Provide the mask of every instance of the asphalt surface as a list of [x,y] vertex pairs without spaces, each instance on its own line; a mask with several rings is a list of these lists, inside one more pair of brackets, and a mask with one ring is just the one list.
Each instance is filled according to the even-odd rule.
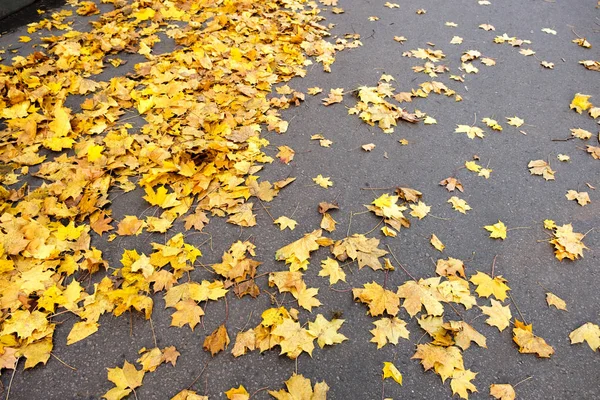
[[[492,0],[488,7],[474,0],[438,1],[402,1],[399,9],[385,8],[382,1],[339,1],[345,13],[336,15],[324,10],[334,38],[347,33],[360,33],[363,46],[338,53],[331,73],[323,73],[319,64],[309,67],[307,77],[290,81],[290,87],[305,92],[308,87],[320,86],[324,92],[283,113],[290,124],[287,134],[264,133],[272,145],[266,150],[273,157],[281,144],[297,150],[290,166],[275,162],[259,174],[271,181],[294,175],[298,179],[268,205],[272,216],[290,215],[299,222],[294,231],[281,231],[256,203],[257,227],[241,229],[215,217],[205,229],[213,241],[202,245],[202,264],[216,263],[235,240],[249,238],[256,246],[260,272],[285,270],[283,263],[274,261],[274,251],[319,227],[318,202],[336,200],[341,208],[331,214],[340,224],[330,236],[338,240],[350,233],[368,233],[380,221],[369,213],[351,216],[381,194],[393,191],[363,189],[408,186],[421,191],[433,214],[402,230],[396,238],[386,238],[377,230],[370,234],[388,244],[405,267],[418,278],[435,276],[434,260],[451,256],[465,261],[469,275],[479,270],[489,273],[493,258],[497,255],[495,272],[506,277],[515,303],[509,301],[513,315],[533,324],[534,331],[556,349],[550,360],[519,353],[509,328],[503,332],[485,324],[476,308],[462,314],[487,339],[488,349],[473,346],[464,352],[465,367],[477,372],[475,399],[487,399],[490,383],[517,383],[532,377],[515,387],[519,399],[591,399],[600,397],[600,358],[586,345],[571,345],[567,334],[587,322],[600,323],[600,258],[597,251],[600,240],[600,162],[584,152],[585,144],[597,145],[596,140],[551,141],[570,136],[569,129],[579,127],[597,133],[599,127],[591,117],[568,109],[575,92],[587,93],[600,100],[600,73],[583,69],[579,60],[600,58],[600,14],[595,1]],[[156,297],[153,318],[158,347],[174,345],[181,354],[176,367],[164,366],[144,378],[143,386],[136,390],[137,399],[167,399],[189,386],[211,398],[224,398],[223,392],[241,384],[251,393],[263,388],[279,389],[295,369],[313,381],[327,381],[332,399],[382,399],[381,365],[392,360],[405,377],[402,388],[390,380],[384,381],[385,398],[440,399],[452,397],[451,388],[432,372],[424,372],[418,360],[411,360],[416,344],[427,340],[413,318],[409,323],[410,339],[378,350],[370,341],[373,318],[367,315],[365,305],[354,303],[351,293],[330,290],[325,279],[317,276],[320,263],[330,252],[323,248],[314,253],[305,279],[309,287],[318,287],[322,306],[310,313],[300,311],[300,322],[341,312],[346,322],[340,330],[350,340],[299,357],[297,363],[273,351],[234,358],[228,351],[213,357],[201,348],[205,337],[225,319],[225,302],[210,302],[202,328],[169,328],[171,317],[161,297]],[[139,315],[124,317],[102,316],[99,331],[85,340],[66,347],[66,337],[76,318],[65,318],[55,332],[53,353],[78,370],[72,371],[52,357],[46,366],[23,371],[21,366],[13,377],[10,399],[96,399],[113,386],[106,378],[106,369],[134,361],[141,346],[154,347],[150,324]],[[401,56],[404,51],[426,47],[429,41],[445,52],[450,74],[459,74],[461,53],[474,49],[498,62],[494,67],[478,66],[479,74],[466,74],[464,83],[448,80],[448,73],[437,78],[462,96],[462,102],[436,94],[406,105],[408,110],[420,109],[437,119],[437,125],[400,123],[391,136],[346,113],[357,101],[346,93],[343,103],[325,107],[320,102],[330,88],[344,88],[348,93],[361,85],[375,86],[382,73],[393,75],[397,91],[408,91],[431,78],[410,69],[425,61]],[[556,260],[541,222],[551,218],[559,224],[572,223],[576,232],[587,233],[585,258],[574,262]],[[272,305],[269,296],[239,300],[230,294],[227,325],[232,341],[238,329],[258,325],[261,312]],[[164,242],[165,236],[145,234],[132,238],[117,238],[114,242],[94,241],[111,265],[118,265],[124,248],[149,253],[151,241]],[[457,124],[469,124],[493,116],[505,127],[500,134],[487,129],[486,138],[473,140],[453,132]],[[454,174],[462,181],[466,192],[460,195],[473,209],[464,216],[445,203],[451,195],[438,182]],[[116,198],[113,207],[115,220],[148,209],[138,190]],[[385,275],[353,266],[343,289],[374,281],[382,284]],[[494,36],[505,34],[531,40],[535,56],[526,57],[509,44],[493,44]],[[555,182],[528,174],[527,163],[536,159],[548,159],[556,173]],[[476,155],[494,171],[488,180],[459,167]],[[26,29],[25,25],[0,37],[0,48],[20,47],[21,54],[31,47],[17,42]],[[501,220],[511,229],[505,241],[491,239],[482,227]],[[545,288],[566,300],[569,312],[558,311],[545,305]],[[588,190],[592,203],[582,207],[564,197],[568,189]],[[394,288],[409,278],[399,269],[389,274],[387,287]],[[313,185],[312,178],[320,174],[331,177],[335,185],[327,190]],[[433,232],[447,245],[441,255],[428,242]],[[593,49],[585,49],[573,43],[574,31],[592,42]],[[319,132],[334,143],[325,149],[309,138]],[[505,118],[516,116],[526,121],[520,129],[507,125]],[[213,278],[208,271],[198,267],[191,275],[196,280]],[[190,235],[188,242],[198,245],[206,241],[206,235]],[[560,153],[571,155],[571,163],[561,163],[555,157]],[[483,23],[495,25],[495,33],[477,29]],[[463,45],[448,44],[454,35],[464,37]],[[553,71],[539,66],[542,60],[556,63]],[[12,373],[3,371],[1,380],[6,388]],[[461,319],[447,306],[444,318]],[[362,151],[361,144],[377,144],[371,152]],[[392,39],[401,34],[409,39],[402,45]],[[181,223],[174,226],[166,238],[183,229]],[[556,37],[540,31],[547,27],[557,31]],[[264,389],[252,398],[270,398]],[[459,27],[444,26],[446,21],[455,22]],[[379,21],[370,22],[368,16],[379,16]],[[489,305],[489,300],[479,299],[479,305]],[[404,309],[399,317],[410,320]],[[420,7],[428,12],[417,16]],[[407,147],[397,141],[406,138]]]

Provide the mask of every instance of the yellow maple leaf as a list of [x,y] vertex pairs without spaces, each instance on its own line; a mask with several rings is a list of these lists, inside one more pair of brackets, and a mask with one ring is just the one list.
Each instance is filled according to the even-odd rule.
[[412,210],[409,214],[420,219],[423,219],[430,212],[431,208],[431,207],[426,205],[423,201],[419,201],[417,205],[411,204],[410,207]]
[[322,348],[326,345],[332,345],[341,343],[348,339],[345,335],[337,332],[341,327],[345,320],[333,318],[330,322],[321,314],[318,314],[314,322],[309,322],[308,329],[309,333],[316,337],[318,345]]
[[455,346],[439,346],[429,343],[425,344],[418,344],[416,353],[413,355],[412,359],[420,359],[425,371],[432,369],[441,377],[443,382],[454,375],[456,371],[465,371],[461,350]]
[[492,295],[496,298],[501,301],[505,300],[507,296],[506,292],[511,289],[506,285],[507,281],[501,276],[490,277],[488,274],[479,271],[474,275],[469,280],[477,286],[476,291],[480,297],[488,297]]
[[93,162],[101,158],[103,154],[102,155],[102,151],[106,148],[104,146],[100,145],[93,145],[87,148],[87,159],[89,162]]
[[108,399],[117,398],[121,397],[114,397],[114,393],[125,393],[125,395],[129,393],[134,389],[142,385],[142,382],[146,371],[136,369],[135,366],[126,361],[125,360],[123,367],[108,368],[108,380],[114,383],[116,387],[112,389],[103,396]]
[[284,230],[285,228],[289,228],[290,230],[294,230],[298,222],[285,216],[281,216],[273,221],[275,225],[276,224],[279,224],[280,228],[280,230]]
[[437,287],[440,282],[440,277],[436,278],[420,279],[418,282],[413,280],[405,282],[402,286],[398,287],[397,297],[405,299],[402,305],[411,317],[421,311],[424,306],[428,314],[436,316],[442,315],[444,311],[442,303],[443,299],[442,295],[438,292]]
[[591,102],[588,100],[592,97],[589,95],[585,95],[580,93],[576,93],[570,105],[570,109],[573,109],[580,114],[584,111],[587,110],[593,106]]
[[225,392],[227,399],[232,400],[248,400],[250,397],[250,395],[244,387],[245,386],[241,385],[237,388],[232,388],[229,390]]
[[581,343],[586,341],[591,349],[595,351],[600,349],[600,326],[589,322],[572,331],[569,335],[572,344]]
[[524,120],[516,116],[514,117],[507,117],[508,124],[514,126],[518,128],[524,124]]
[[447,202],[451,204],[453,208],[454,209],[466,215],[466,211],[473,209],[468,205],[466,201],[456,196],[452,196]]
[[544,339],[534,335],[532,331],[532,325],[526,325],[519,320],[515,320],[515,326],[513,329],[513,340],[519,347],[519,352],[522,353],[535,354],[539,357],[548,358],[554,353],[554,349],[546,343]]
[[470,370],[461,371],[459,370],[454,373],[452,377],[451,383],[451,387],[453,394],[457,394],[464,399],[468,399],[468,391],[477,392],[476,386],[470,382],[476,377],[477,373],[475,373]]
[[333,182],[331,181],[329,177],[323,177],[320,173],[316,178],[312,178],[315,183],[323,188],[327,189],[329,187],[333,186]]
[[324,277],[329,277],[329,281],[330,285],[336,284],[339,280],[346,282],[346,274],[342,269],[337,261],[329,257],[321,261],[321,269],[318,275]]
[[479,165],[474,161],[469,161],[465,162],[465,167],[469,170],[473,172],[480,172],[482,168],[480,165]]
[[352,292],[355,299],[357,299],[368,306],[370,315],[375,316],[382,315],[385,311],[390,315],[395,315],[399,312],[400,298],[396,293],[384,288],[375,282],[364,284],[364,288],[354,288]]
[[490,232],[490,237],[493,238],[498,238],[503,240],[506,239],[507,233],[507,228],[506,226],[503,222],[499,221],[497,223],[492,225],[484,226],[485,229]]
[[480,128],[476,126],[462,125],[457,125],[457,127],[455,130],[456,133],[466,133],[467,135],[470,139],[474,139],[476,137],[482,138],[485,136],[483,130]]
[[377,344],[377,348],[380,349],[388,343],[396,345],[400,338],[409,339],[409,332],[406,327],[406,322],[396,317],[389,318],[385,317],[373,322],[375,328],[370,331],[373,336],[370,341]]
[[499,400],[514,400],[516,396],[515,390],[512,385],[508,384],[491,384],[490,387],[490,395]]
[[311,355],[314,348],[314,341],[317,336],[307,329],[302,328],[300,324],[290,318],[284,318],[282,323],[281,323],[274,329],[272,333],[283,338],[280,344],[281,350],[281,354],[286,354],[289,358],[294,359],[298,357],[303,351]]
[[328,385],[324,382],[315,383],[313,390],[310,380],[295,373],[285,382],[287,390],[282,389],[278,391],[269,390],[269,394],[278,400],[291,400],[300,399],[305,400],[326,400],[326,395],[329,389]]
[[384,365],[382,369],[383,375],[383,379],[390,378],[391,378],[395,381],[400,385],[402,385],[402,375],[394,365],[392,362],[383,362]]

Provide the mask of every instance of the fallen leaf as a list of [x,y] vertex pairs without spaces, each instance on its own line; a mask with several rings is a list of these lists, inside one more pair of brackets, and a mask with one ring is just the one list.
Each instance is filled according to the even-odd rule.
[[580,114],[584,111],[589,109],[593,106],[591,102],[588,100],[592,97],[589,95],[585,95],[580,93],[576,93],[570,105],[570,109],[573,109]]
[[510,325],[510,320],[512,316],[509,306],[504,306],[498,301],[491,299],[491,306],[486,306],[480,307],[483,313],[489,317],[486,321],[488,325],[497,327],[499,331],[502,331]]
[[327,189],[329,187],[333,186],[333,182],[331,181],[329,177],[323,177],[320,173],[316,178],[312,178],[315,183],[323,188]]
[[284,230],[285,228],[289,228],[290,230],[294,230],[297,224],[297,222],[296,221],[285,216],[280,216],[280,217],[274,220],[273,222],[274,224],[278,224],[280,228],[280,230]]
[[595,351],[600,349],[600,326],[589,322],[572,331],[569,335],[571,342],[571,344],[582,343],[586,341],[590,348]]
[[226,328],[224,324],[221,324],[218,328],[205,338],[204,342],[203,347],[206,351],[210,351],[211,355],[213,356],[223,350],[229,345],[230,341]]
[[452,204],[453,209],[454,209],[466,215],[466,211],[473,209],[467,204],[465,200],[461,199],[456,196],[452,196],[447,202]]
[[501,276],[490,277],[489,275],[480,271],[476,271],[478,272],[469,279],[473,284],[477,285],[476,291],[480,297],[488,297],[492,295],[496,298],[501,301],[505,300],[507,296],[506,292],[511,289],[506,285],[507,281]]
[[554,294],[550,292],[546,292],[546,299],[548,306],[553,306],[560,310],[567,311],[566,303],[565,301]]
[[544,339],[534,335],[532,331],[532,325],[526,325],[519,320],[515,320],[515,326],[513,329],[513,340],[519,347],[519,353],[535,354],[539,357],[548,358],[554,353],[554,349],[546,343]]
[[438,237],[434,234],[431,235],[430,241],[431,245],[436,249],[442,253],[445,247],[445,246]]
[[550,167],[549,163],[543,160],[534,160],[529,162],[528,166],[529,170],[532,175],[538,175],[542,176],[546,180],[555,180],[555,175],[554,177],[555,172]]
[[491,384],[490,387],[490,395],[499,400],[514,400],[516,396],[515,390],[512,385],[508,384]]
[[371,143],[370,144],[366,144],[361,146],[365,151],[369,152],[375,148],[376,147],[375,144]]
[[573,200],[577,201],[579,205],[584,206],[591,202],[589,195],[587,192],[578,192],[574,190],[568,190],[566,197],[569,200]]
[[393,363],[389,362],[384,362],[384,365],[382,369],[383,375],[383,379],[385,380],[387,378],[391,378],[395,381],[400,385],[402,385],[402,375],[394,365]]
[[502,221],[498,221],[497,223],[492,225],[484,226],[485,229],[490,232],[490,238],[498,238],[503,240],[506,239],[507,235],[507,228],[505,225]]

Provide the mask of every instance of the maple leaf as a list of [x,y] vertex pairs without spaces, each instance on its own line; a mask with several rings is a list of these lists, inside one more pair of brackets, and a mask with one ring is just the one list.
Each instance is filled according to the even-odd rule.
[[473,172],[480,172],[482,168],[480,165],[479,165],[474,161],[469,161],[465,162],[465,167],[469,170]]
[[470,381],[476,378],[477,373],[475,373],[470,370],[466,370],[464,371],[457,371],[452,377],[451,383],[451,387],[453,394],[457,394],[464,399],[468,399],[468,391],[477,392],[476,387]]
[[600,326],[589,322],[571,332],[569,336],[571,344],[582,343],[586,341],[590,348],[595,351],[600,349]]
[[[482,138],[485,136],[482,129],[478,127],[474,126],[464,125],[457,125],[457,127],[455,130],[456,133],[466,133],[467,135],[470,139],[474,139],[476,137]],[[463,66],[465,65],[464,63]]]
[[318,206],[318,210],[320,214],[324,214],[328,211],[334,209],[339,209],[339,205],[336,203],[320,202]]
[[483,29],[487,31],[495,31],[495,27],[489,24],[483,24],[479,25],[479,28]]
[[543,176],[545,180],[554,180],[555,171],[552,170],[547,162],[543,160],[534,160],[529,162],[528,167],[532,175],[539,175]]
[[583,60],[579,61],[579,64],[582,64],[586,69],[594,71],[599,71],[600,73],[600,62],[592,60]]
[[450,346],[446,347],[434,345],[430,343],[418,344],[416,353],[413,355],[412,359],[420,359],[425,371],[432,369],[441,377],[443,382],[455,374],[455,370],[464,371],[464,367],[462,355],[459,348],[454,346]]
[[196,393],[196,392],[191,390],[185,389],[176,394],[175,396],[170,399],[173,400],[209,400],[208,396],[201,396]]
[[562,299],[554,294],[550,292],[546,292],[546,300],[549,307],[553,306],[560,310],[567,311],[566,302]]
[[329,213],[324,213],[320,224],[320,227],[325,230],[329,232],[331,232],[335,231],[337,223]]
[[580,93],[576,93],[570,105],[570,109],[573,109],[580,114],[584,111],[587,110],[593,106],[591,102],[588,100],[592,97],[589,95],[585,95]]
[[523,120],[520,118],[515,116],[515,117],[506,118],[508,122],[508,124],[513,126],[518,127],[522,126],[524,124],[524,120]]
[[185,219],[185,223],[184,227],[187,231],[193,228],[201,232],[204,227],[209,221],[205,213],[198,211],[196,213],[188,215]]
[[545,340],[534,335],[532,331],[532,325],[526,325],[519,320],[515,320],[515,326],[513,329],[513,340],[519,347],[519,352],[522,353],[535,354],[543,358],[548,358],[554,353],[554,349],[545,342]]
[[400,298],[397,294],[384,288],[375,282],[363,284],[364,288],[355,288],[352,290],[354,299],[357,299],[368,306],[370,315],[375,316],[381,315],[385,312],[393,316],[397,314],[399,310]]
[[585,235],[573,231],[572,224],[567,224],[555,227],[554,238],[549,242],[555,246],[555,254],[556,258],[562,261],[562,259],[567,258],[573,261],[583,256],[583,250],[587,248],[582,241]]
[[377,344],[377,348],[380,349],[388,343],[396,345],[400,338],[409,339],[409,332],[406,328],[406,323],[402,320],[396,317],[388,318],[384,317],[372,323],[377,327],[369,331],[373,334],[373,336],[370,341]]
[[279,261],[284,260],[288,263],[292,264],[290,268],[293,271],[301,269],[306,269],[307,261],[309,258],[312,251],[318,250],[320,246],[319,242],[323,239],[321,230],[319,229],[305,235],[301,238],[277,250],[274,258]]
[[590,195],[586,192],[578,192],[574,190],[569,190],[566,195],[567,199],[570,200],[575,200],[577,201],[579,205],[584,206],[589,203],[591,202],[589,196]]
[[457,179],[453,177],[448,177],[440,182],[439,184],[446,187],[446,189],[450,192],[455,191],[453,190],[457,189],[461,192],[464,192],[464,188],[461,182]]
[[492,225],[484,226],[485,229],[490,232],[490,238],[498,238],[503,240],[505,239],[507,234],[507,230],[506,226],[503,222],[499,221],[497,223]]
[[336,284],[339,280],[346,282],[346,274],[342,269],[337,261],[328,257],[320,262],[322,267],[318,275],[324,277],[329,277],[329,281],[330,285]]
[[304,351],[311,355],[314,348],[314,340],[317,336],[309,330],[302,328],[300,324],[290,318],[284,318],[282,323],[281,323],[273,330],[272,334],[283,337],[280,343],[281,350],[281,354],[286,354],[289,358],[294,359],[296,358]]
[[469,280],[477,286],[476,291],[480,297],[488,297],[492,295],[496,298],[501,301],[505,300],[507,296],[506,292],[511,289],[506,285],[507,281],[501,276],[496,276],[493,278],[485,273],[479,271],[474,275]]
[[328,97],[323,99],[322,101],[325,106],[329,106],[329,105],[342,102],[343,100],[344,89],[342,88],[337,88],[335,89],[330,89],[330,91]]
[[125,216],[125,218],[118,224],[118,228],[117,233],[124,236],[134,235],[138,236],[142,232],[144,225],[144,221],[140,220],[135,216]]
[[206,351],[210,351],[212,356],[223,350],[229,345],[230,341],[226,328],[224,324],[221,324],[218,328],[205,338],[204,342],[203,347]]
[[452,196],[447,202],[452,204],[453,209],[454,209],[466,215],[466,211],[471,210],[471,208],[466,202],[466,201],[456,196]]
[[329,389],[328,385],[324,382],[315,383],[313,390],[310,380],[295,373],[285,382],[287,390],[282,389],[278,391],[269,391],[270,395],[279,400],[326,400],[326,395]]
[[314,322],[309,322],[309,325],[308,329],[309,333],[316,337],[318,345],[322,348],[326,345],[332,345],[341,343],[348,338],[342,334],[337,332],[344,322],[344,320],[335,318],[329,321],[321,314],[318,314]]
[[253,351],[256,347],[256,335],[254,329],[250,329],[250,330],[242,332],[238,332],[234,346],[232,350],[233,357],[238,357],[242,355],[246,354],[247,350]]
[[329,177],[323,177],[320,173],[316,178],[312,178],[315,183],[323,188],[327,189],[329,187],[333,186],[333,181],[332,183]]
[[586,38],[576,38],[578,39],[573,39],[572,42],[575,43],[581,47],[586,48],[591,48],[592,46],[587,40]]
[[361,146],[363,150],[369,152],[375,148],[376,147],[375,144],[371,143],[370,144],[366,144]]
[[438,237],[434,234],[431,235],[430,241],[431,245],[439,251],[442,253],[445,248],[445,246]]
[[541,64],[544,67],[548,69],[553,69],[555,65],[554,63],[546,61],[541,61],[540,65]]
[[307,89],[307,93],[311,95],[315,95],[320,93],[324,90],[322,88],[318,87],[311,87]]
[[440,293],[436,290],[440,282],[440,278],[429,278],[427,279],[420,279],[418,282],[413,280],[405,282],[402,286],[398,287],[397,296],[400,298],[405,299],[402,305],[411,317],[417,314],[424,306],[428,314],[438,316],[443,314],[444,308],[441,302],[444,300]]
[[515,390],[512,385],[508,384],[491,384],[490,387],[490,395],[496,399],[503,400],[514,400],[516,396]]
[[411,204],[410,207],[412,210],[409,214],[420,219],[423,219],[430,212],[431,208],[431,207],[426,205],[423,201],[419,201],[417,205]]
[[387,254],[387,251],[378,248],[380,241],[375,238],[368,238],[361,234],[355,234],[342,240],[336,241],[331,248],[332,253],[338,260],[343,262],[349,258],[352,260],[357,260],[359,269],[361,269],[365,266],[368,266],[375,270],[383,269],[379,258]]
[[454,258],[450,257],[446,260],[442,259],[438,259],[436,265],[436,273],[441,276],[456,276],[461,275],[459,276],[465,277],[464,267],[465,268],[464,264],[461,260]]
[[188,324],[193,331],[195,326],[200,322],[200,317],[204,315],[202,308],[192,299],[180,300],[174,307],[178,310],[171,315],[172,319],[171,326],[181,327]]
[[280,228],[280,230],[284,230],[285,228],[289,228],[290,230],[294,230],[297,224],[297,222],[296,221],[285,216],[282,216],[273,221],[274,223],[275,224],[279,224]]
[[279,146],[278,148],[279,152],[276,155],[283,163],[288,164],[293,160],[295,153],[295,151],[291,148],[287,146]]
[[570,129],[572,136],[584,140],[590,139],[592,137],[592,133],[586,130],[579,128],[572,128],[574,129]]
[[437,120],[434,118],[430,116],[427,116],[423,121],[424,124],[426,125],[430,125],[437,124]]
[[108,368],[108,380],[115,384],[115,388],[113,388],[103,395],[103,397],[110,400],[115,399],[120,399],[126,396],[134,389],[142,385],[142,382],[146,371],[136,369],[135,366],[126,361],[125,360],[123,367]]
[[383,377],[384,381],[387,378],[391,378],[395,381],[400,385],[402,385],[402,375],[394,365],[393,363],[389,362],[383,362],[384,365],[382,369]]
[[469,282],[468,281],[457,276],[449,276],[446,281],[440,283],[437,288],[438,292],[444,297],[445,301],[453,302],[461,304],[467,309],[472,308],[476,303],[476,299],[470,292]]
[[454,333],[454,338],[455,344],[463,350],[465,350],[469,348],[472,341],[482,348],[487,348],[485,336],[476,331],[472,326],[463,321],[451,321],[441,326],[449,332]]

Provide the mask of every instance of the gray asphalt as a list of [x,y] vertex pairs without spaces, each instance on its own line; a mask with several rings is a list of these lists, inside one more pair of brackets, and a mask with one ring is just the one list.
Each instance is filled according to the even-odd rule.
[[[600,323],[600,276],[598,246],[600,239],[600,162],[584,152],[585,143],[578,139],[558,143],[550,139],[568,137],[570,128],[580,127],[596,133],[599,127],[591,117],[568,110],[574,93],[587,93],[600,103],[600,73],[583,69],[579,60],[600,58],[600,14],[595,1],[492,0],[489,6],[480,6],[476,0],[436,1],[404,0],[396,10],[383,7],[384,1],[339,1],[346,13],[337,15],[324,11],[335,38],[346,33],[360,33],[363,46],[338,53],[331,73],[323,73],[319,65],[311,66],[306,77],[288,83],[296,91],[319,85],[324,92],[283,113],[290,124],[287,134],[265,133],[271,145],[267,151],[273,157],[281,144],[297,150],[290,166],[275,162],[259,174],[270,181],[292,176],[298,179],[269,204],[272,216],[291,215],[299,222],[294,231],[281,231],[256,203],[257,227],[242,229],[214,217],[204,231],[213,235],[212,247],[204,243],[202,263],[216,263],[234,240],[250,238],[256,244],[259,272],[285,270],[283,263],[274,261],[274,251],[319,227],[318,202],[337,200],[341,208],[331,214],[340,224],[330,236],[338,240],[350,233],[368,233],[379,221],[372,214],[352,215],[385,191],[362,189],[407,186],[421,191],[433,214],[402,230],[396,238],[384,238],[377,229],[370,235],[389,245],[406,268],[417,277],[435,276],[434,260],[451,256],[465,261],[469,275],[479,270],[489,273],[493,258],[497,255],[495,271],[506,278],[516,305],[510,304],[514,316],[521,314],[556,351],[550,360],[518,353],[509,328],[503,332],[485,324],[477,309],[461,313],[487,338],[488,349],[473,346],[464,352],[465,367],[477,372],[475,399],[488,399],[490,383],[517,383],[532,376],[516,388],[518,399],[591,399],[600,397],[600,359],[587,345],[571,345],[567,334],[586,322]],[[346,322],[340,330],[350,340],[300,357],[296,363],[273,351],[252,353],[236,359],[228,351],[213,357],[202,349],[204,338],[225,320],[225,302],[211,302],[202,328],[169,328],[171,310],[164,310],[162,298],[156,296],[153,320],[159,347],[174,345],[182,353],[175,368],[165,365],[145,377],[143,386],[136,390],[138,399],[166,399],[189,386],[206,366],[205,371],[191,388],[212,398],[224,398],[223,392],[242,383],[250,393],[265,387],[278,390],[295,369],[313,381],[327,381],[332,399],[382,399],[381,365],[392,360],[405,377],[402,388],[390,380],[384,382],[385,398],[440,399],[452,397],[451,388],[432,372],[425,372],[417,360],[411,360],[417,343],[426,341],[414,319],[409,322],[410,339],[378,350],[370,341],[373,318],[367,315],[365,306],[354,302],[350,292],[332,292],[324,279],[317,276],[320,263],[330,252],[323,248],[314,253],[305,279],[310,287],[318,287],[322,307],[299,315],[302,322],[320,313],[328,317],[341,312]],[[72,371],[52,357],[46,366],[15,373],[10,399],[96,399],[113,386],[106,378],[106,369],[134,361],[141,346],[154,347],[150,324],[137,314],[130,318],[101,317],[99,332],[80,342],[66,347],[66,337],[76,318],[66,318],[56,331],[54,354],[78,370]],[[393,75],[397,91],[408,91],[429,78],[410,69],[424,61],[401,56],[403,51],[426,47],[429,41],[444,51],[451,74],[459,74],[461,52],[475,49],[498,62],[494,67],[479,66],[479,74],[467,74],[464,83],[449,80],[447,74],[437,78],[462,96],[463,102],[435,94],[407,105],[408,110],[418,109],[436,118],[438,125],[400,123],[391,136],[346,113],[357,101],[348,93],[341,104],[323,107],[320,100],[330,88],[343,88],[348,92],[360,86],[375,86],[382,73]],[[587,232],[585,258],[574,262],[556,260],[541,221],[546,219],[572,224],[577,232]],[[270,298],[263,294],[255,300],[230,296],[228,326],[232,340],[239,327],[258,325],[261,311],[271,306]],[[163,235],[144,235],[134,238],[118,238],[114,242],[94,241],[112,265],[118,265],[124,248],[149,253],[151,241],[163,242]],[[505,128],[500,134],[487,129],[486,138],[473,140],[454,132],[457,123],[470,125],[484,117],[495,117]],[[454,174],[462,181],[466,193],[460,194],[474,210],[460,215],[446,203],[451,194],[437,183]],[[113,206],[115,219],[144,211],[147,206],[137,191],[119,197]],[[525,57],[508,44],[493,44],[493,37],[504,34],[530,40],[536,57]],[[555,182],[528,174],[527,163],[536,159],[548,159],[556,173]],[[384,274],[354,267],[347,286],[357,287],[374,280],[382,284]],[[459,168],[475,155],[494,172],[488,180]],[[505,241],[491,240],[483,227],[501,220],[512,230]],[[570,312],[560,312],[545,305],[545,287],[566,301]],[[564,198],[568,189],[588,190],[592,202],[584,207]],[[0,49],[16,43],[25,26],[0,37]],[[327,190],[314,186],[311,179],[319,174],[330,176],[335,185]],[[394,288],[409,278],[399,269],[389,274],[387,287]],[[447,245],[443,256],[431,247],[428,239],[433,232]],[[323,148],[309,138],[318,132],[334,142],[330,148]],[[571,29],[592,42],[593,49],[584,49],[571,42],[576,37]],[[505,118],[517,115],[526,122],[519,130],[506,124]],[[191,275],[196,280],[213,278],[199,267]],[[483,22],[495,25],[495,33],[477,29]],[[556,63],[552,71],[539,66],[541,59]],[[571,163],[559,163],[556,154],[570,154]],[[448,44],[454,35],[464,37],[463,45]],[[205,235],[189,236],[190,243],[201,244]],[[377,148],[367,153],[359,146],[374,142]],[[448,319],[461,319],[448,307],[444,315]],[[408,37],[403,46],[392,39],[395,35]],[[10,370],[0,376],[5,387],[11,377]],[[556,37],[540,31],[546,27],[557,30]],[[372,14],[381,18],[373,23],[367,19]],[[455,22],[459,27],[444,26],[445,21]],[[423,16],[415,13],[421,7],[428,11]],[[270,398],[263,390],[255,398]],[[489,300],[479,299],[479,305],[488,305]],[[404,309],[399,316],[409,321]],[[397,142],[407,138],[407,147]],[[183,229],[180,223],[170,233]],[[587,189],[586,182],[599,189]]]

